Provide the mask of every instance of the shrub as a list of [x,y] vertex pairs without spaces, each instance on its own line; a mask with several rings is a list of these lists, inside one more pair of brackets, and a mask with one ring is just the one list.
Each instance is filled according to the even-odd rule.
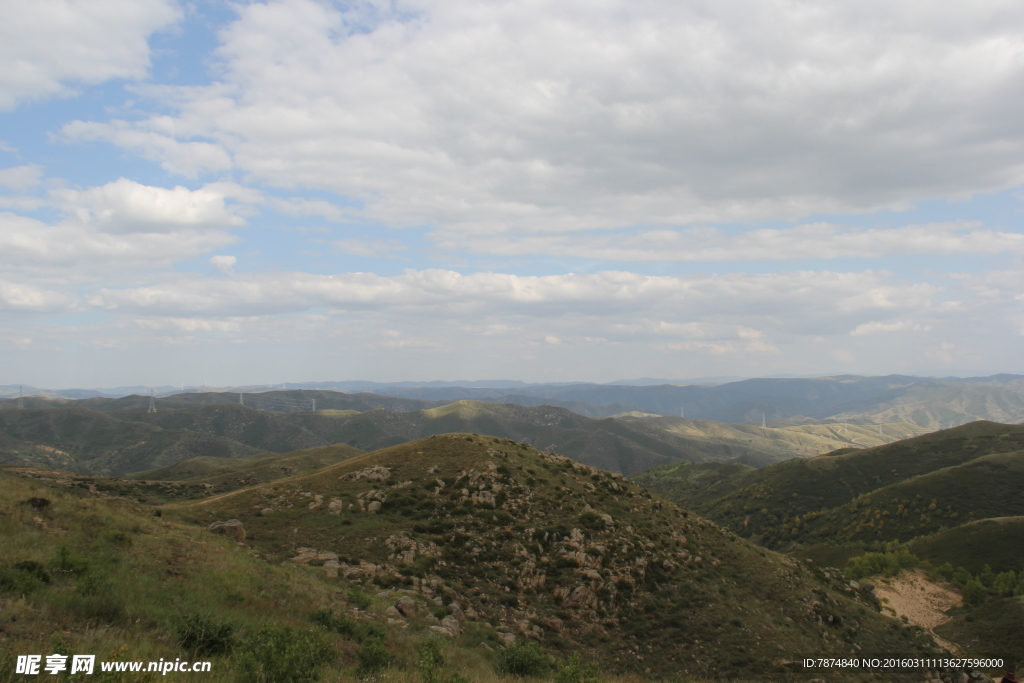
[[579,524],[585,528],[593,530],[602,530],[606,527],[604,521],[598,514],[591,512],[584,512],[578,519]]
[[559,664],[556,668],[554,679],[554,683],[596,683],[600,673],[600,669],[596,661],[585,665],[581,653],[575,653],[570,656],[566,662]]
[[522,641],[518,640],[512,644],[501,649],[498,661],[498,668],[500,672],[522,677],[532,676],[537,677],[545,675],[551,667],[551,658],[538,643],[531,641]]
[[878,574],[889,576],[897,574],[900,570],[917,566],[921,563],[918,558],[906,550],[899,550],[894,552],[876,553],[869,553],[849,559],[844,573],[850,578],[855,580]]
[[33,576],[43,583],[49,584],[51,579],[49,575],[42,564],[34,561],[22,561],[13,565],[13,569],[29,574]]
[[968,605],[975,606],[982,603],[985,599],[988,592],[982,583],[976,579],[972,579],[963,587],[963,599]]
[[372,604],[372,600],[371,597],[362,591],[357,589],[353,589],[348,594],[347,598],[351,603],[360,609],[365,610],[369,608]]
[[180,646],[196,655],[202,656],[228,653],[233,647],[233,626],[226,623],[218,623],[208,618],[198,615],[189,615],[180,619],[175,628],[178,641]]
[[308,683],[319,679],[319,667],[332,658],[333,653],[329,646],[314,633],[300,633],[288,627],[256,629],[241,643],[239,678],[242,683]]
[[51,567],[54,571],[76,575],[82,575],[88,572],[89,568],[89,564],[88,560],[72,553],[66,545],[60,545],[57,550],[54,558],[51,563]]
[[995,595],[1003,597],[1012,595],[1017,582],[1017,577],[1014,571],[1001,572],[996,576],[993,582],[992,591]]
[[446,661],[441,643],[435,639],[431,639],[422,643],[418,649],[417,668],[423,683],[441,683]]
[[32,592],[42,587],[45,584],[33,573],[20,570],[16,567],[12,568],[0,565],[0,592],[12,592],[24,595]]
[[357,663],[356,674],[361,678],[366,678],[378,674],[392,665],[394,658],[390,649],[380,638],[367,639],[356,653]]

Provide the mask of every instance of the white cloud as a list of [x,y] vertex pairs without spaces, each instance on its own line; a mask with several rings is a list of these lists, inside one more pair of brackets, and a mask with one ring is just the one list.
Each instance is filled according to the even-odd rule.
[[61,293],[36,287],[30,285],[0,280],[0,312],[9,313],[13,312],[22,313],[50,313],[66,309],[74,302],[71,298]]
[[[211,86],[162,90],[163,101],[178,113],[134,123],[74,124],[66,132],[84,129],[188,173],[231,165],[249,177],[272,186],[328,189],[363,203],[363,218],[395,225],[435,225],[439,240],[491,234],[561,232],[626,226],[791,218],[813,213],[905,206],[912,199],[990,191],[1024,182],[1024,102],[1018,94],[1024,67],[1024,5],[1008,0],[965,4],[904,2],[834,3],[809,7],[798,1],[713,3],[659,1],[488,3],[471,0],[355,4],[344,9],[310,0],[277,0],[239,6],[239,20],[221,32],[222,79]],[[179,159],[178,144],[215,145],[198,154]]]
[[850,334],[854,336],[859,336],[878,333],[909,331],[919,332],[922,331],[927,332],[931,331],[932,326],[918,323],[912,323],[905,321],[896,321],[889,323],[873,321],[867,323],[863,323],[857,326]]
[[407,251],[408,247],[396,240],[364,240],[352,238],[335,240],[332,244],[335,248],[342,253],[353,255],[369,257],[387,257],[392,256],[397,252]]
[[400,276],[384,277],[368,273],[349,273],[325,276],[304,273],[244,274],[227,280],[181,279],[147,287],[97,290],[87,301],[97,309],[140,315],[197,316],[249,316],[304,312],[328,308],[336,314],[378,319],[393,318],[420,324],[444,319],[463,325],[518,320],[557,320],[572,324],[578,334],[619,339],[726,338],[760,343],[763,329],[797,334],[838,333],[862,322],[926,308],[936,290],[931,285],[898,281],[886,274],[868,271],[861,273],[804,272],[760,275],[744,274],[683,277],[649,276],[626,272],[604,272],[586,275],[524,276],[501,273],[462,274],[446,270],[407,271]]
[[224,255],[215,255],[209,259],[209,261],[217,271],[225,275],[230,275],[235,271],[233,270],[237,260],[236,256]]
[[555,254],[610,261],[657,262],[708,262],[864,258],[917,254],[922,255],[1024,255],[1024,233],[983,229],[980,223],[950,222],[907,226],[887,229],[857,229],[822,223],[779,229],[758,229],[736,234],[713,228],[696,228],[680,230],[659,229],[632,233],[552,235],[530,235],[523,237],[488,236],[476,237],[470,235],[443,239],[437,246],[450,250],[467,249],[472,252],[508,256]]
[[163,269],[178,261],[193,258],[235,242],[237,238],[229,230],[246,224],[234,204],[225,203],[230,196],[246,194],[230,184],[211,185],[195,190],[179,187],[168,189],[143,185],[129,180],[121,179],[102,186],[81,190],[59,189],[51,192],[50,202],[65,213],[65,218],[52,223],[7,212],[0,212],[0,264],[9,271],[31,272],[35,269],[59,268],[62,277],[70,281],[82,275],[113,277],[111,270]]
[[148,186],[122,178],[105,185],[82,191],[63,189],[55,191],[51,194],[67,213],[71,214],[81,223],[105,232],[120,233],[150,233],[198,227],[212,228],[239,227],[245,224],[245,220],[225,206],[225,192],[205,187],[194,191],[180,186],[170,189]]
[[12,108],[21,101],[47,96],[68,94],[74,85],[98,83],[113,78],[137,79],[145,75],[149,65],[150,50],[147,40],[150,35],[173,24],[180,15],[174,0],[4,0],[0,5],[0,110]]
[[193,178],[201,173],[228,170],[232,165],[230,155],[224,148],[211,142],[199,141],[180,141],[164,133],[148,130],[145,124],[134,127],[122,120],[103,124],[92,122],[73,121],[63,126],[62,133],[67,142],[106,141],[139,154],[148,159],[158,161],[165,170]]
[[26,164],[24,165],[0,169],[0,185],[7,188],[18,191],[24,191],[32,188],[40,184],[42,176],[43,168],[35,164]]

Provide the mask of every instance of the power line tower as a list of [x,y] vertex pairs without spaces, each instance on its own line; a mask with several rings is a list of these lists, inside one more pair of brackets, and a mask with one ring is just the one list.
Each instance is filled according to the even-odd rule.
[[315,412],[316,412],[316,400],[314,397],[312,400],[312,411]]
[[680,416],[681,418],[685,418],[685,413],[684,408],[682,405],[680,408]]
[[149,413],[156,413],[155,396],[154,390],[151,390],[151,394],[149,403],[149,407],[147,411]]
[[243,393],[241,392],[239,392],[239,403],[240,405],[244,405]]
[[20,385],[19,388],[18,409],[24,409],[23,389],[23,385]]
[[762,410],[762,428],[766,428],[766,419],[765,414]]

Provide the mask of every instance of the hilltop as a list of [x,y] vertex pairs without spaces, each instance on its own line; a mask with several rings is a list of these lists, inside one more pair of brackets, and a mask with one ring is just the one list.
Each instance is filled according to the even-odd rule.
[[787,676],[782,661],[798,652],[925,651],[928,640],[877,614],[867,597],[850,588],[840,576],[821,572],[759,548],[691,513],[655,498],[623,477],[504,439],[447,433],[352,458],[322,470],[202,500],[164,507],[164,517],[204,525],[232,518],[243,522],[247,543],[270,563],[304,564],[327,581],[355,581],[370,590],[399,589],[422,605],[458,603],[471,641],[486,642],[488,632],[536,639],[557,652],[582,649],[608,671],[709,676]]

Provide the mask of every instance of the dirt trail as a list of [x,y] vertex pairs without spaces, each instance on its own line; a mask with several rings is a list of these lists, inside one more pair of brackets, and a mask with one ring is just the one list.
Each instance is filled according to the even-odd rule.
[[906,615],[908,623],[917,625],[929,631],[939,644],[955,653],[960,650],[956,645],[935,636],[933,629],[946,622],[950,618],[944,611],[962,604],[961,596],[957,592],[929,580],[926,574],[920,570],[903,571],[899,576],[891,579],[879,579],[875,585],[875,594],[882,601],[883,612],[901,618]]

